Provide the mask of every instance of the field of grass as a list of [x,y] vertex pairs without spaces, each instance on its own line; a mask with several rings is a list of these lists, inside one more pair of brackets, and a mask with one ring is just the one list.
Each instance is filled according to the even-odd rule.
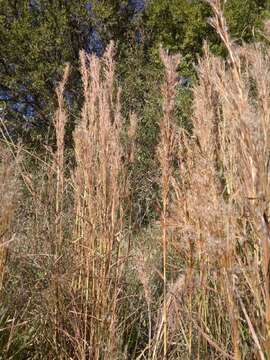
[[269,48],[259,44],[237,46],[230,37],[218,1],[212,1],[214,16],[211,22],[224,43],[228,56],[226,60],[213,56],[207,44],[197,66],[197,81],[193,89],[192,132],[180,127],[175,120],[175,103],[177,88],[177,69],[182,57],[160,50],[166,78],[160,92],[163,106],[158,147],[155,154],[158,164],[159,193],[156,208],[156,219],[146,226],[141,225],[134,214],[136,203],[132,183],[135,171],[138,143],[137,126],[139,119],[132,112],[127,122],[121,114],[121,91],[115,82],[114,44],[110,43],[102,59],[81,52],[81,73],[84,92],[84,105],[73,135],[74,149],[65,149],[65,126],[69,120],[64,101],[64,91],[69,75],[68,65],[56,92],[59,107],[54,119],[55,145],[45,149],[41,155],[32,154],[21,144],[13,144],[2,122],[1,133],[0,162],[0,359],[18,359],[139,360],[270,359],[270,284],[269,279],[270,243],[269,205],[270,197],[270,65]]

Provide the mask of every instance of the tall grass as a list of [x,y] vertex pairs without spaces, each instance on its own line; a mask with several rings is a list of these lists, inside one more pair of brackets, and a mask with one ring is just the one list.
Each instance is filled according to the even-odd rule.
[[14,157],[12,151],[10,151],[1,143],[0,152],[1,159],[0,168],[0,199],[1,203],[0,212],[0,278],[0,292],[2,289],[5,274],[5,270],[8,253],[8,248],[10,241],[12,241],[13,236],[11,228],[11,224],[13,220],[14,214],[16,208],[17,196],[15,189],[17,189],[18,183],[18,177],[17,179],[18,171],[17,172],[18,164],[18,157]]
[[[177,94],[177,68],[181,58],[161,50],[160,54],[165,70],[165,80],[161,90],[163,108],[157,153],[160,169],[160,221],[139,229],[132,216],[135,201],[130,184],[135,170],[137,117],[133,113],[128,120],[122,117],[121,93],[115,77],[114,44],[110,43],[102,59],[80,52],[84,104],[74,132],[74,161],[68,163],[64,140],[68,115],[65,110],[64,88],[68,78],[68,66],[56,91],[59,107],[54,119],[56,145],[46,148],[45,156],[39,157],[24,150],[24,162],[19,168],[17,158],[1,150],[0,181],[0,237],[0,279],[1,296],[15,310],[3,318],[5,324],[12,323],[7,334],[0,331],[0,346],[10,358],[21,354],[22,358],[65,359],[262,359],[270,358],[270,310],[269,267],[270,253],[269,196],[270,72],[269,49],[260,44],[239,46],[231,39],[219,0],[210,0],[214,16],[211,21],[227,50],[227,60],[214,56],[205,43],[204,53],[197,65],[197,82],[193,87],[192,131],[188,132],[177,123],[174,110]],[[23,202],[16,211],[16,195],[18,191],[18,174],[21,180]],[[19,341],[13,341],[16,328],[21,328]],[[16,232],[16,241],[10,242]],[[19,312],[21,321],[15,321]]]
[[[268,223],[269,183],[269,52],[259,44],[238,46],[231,40],[219,1],[209,1],[215,14],[211,22],[223,41],[228,51],[229,61],[214,57],[205,44],[204,55],[197,67],[198,83],[194,88],[193,133],[190,138],[183,129],[178,131],[178,167],[171,182],[174,189],[171,195],[173,199],[170,207],[171,225],[174,235],[172,245],[179,256],[185,281],[182,281],[182,302],[178,299],[173,300],[177,305],[174,316],[179,318],[178,327],[172,332],[179,331],[185,340],[185,351],[191,356],[215,358],[219,356],[232,359],[253,358],[267,359],[270,353],[269,344],[269,227]],[[173,334],[168,336],[174,341]]]
[[83,81],[85,101],[80,122],[74,133],[76,165],[73,177],[75,196],[75,207],[76,225],[74,237],[74,247],[78,267],[73,280],[73,289],[79,300],[79,306],[73,311],[77,321],[82,324],[77,330],[76,342],[80,339],[81,348],[78,358],[105,359],[113,359],[118,357],[117,352],[121,343],[121,334],[118,314],[121,308],[120,298],[122,292],[123,272],[128,256],[128,247],[123,236],[126,225],[125,210],[125,203],[128,198],[128,188],[126,168],[126,159],[121,140],[123,125],[120,102],[120,89],[114,88],[114,77],[115,65],[113,59],[114,46],[111,42],[102,60],[81,52],[81,69]]
[[163,313],[162,318],[163,326],[163,357],[166,358],[168,350],[167,317],[167,304],[165,299],[167,298],[167,248],[168,236],[167,232],[168,222],[168,213],[170,197],[170,187],[172,172],[172,166],[176,135],[173,121],[173,116],[174,104],[176,95],[177,75],[176,69],[179,64],[180,58],[178,55],[172,56],[168,56],[165,51],[161,50],[160,53],[161,58],[165,67],[166,75],[166,80],[161,90],[163,98],[163,117],[160,123],[160,142],[158,152],[161,170],[161,187],[162,209],[162,217],[161,221],[162,229],[163,264]]

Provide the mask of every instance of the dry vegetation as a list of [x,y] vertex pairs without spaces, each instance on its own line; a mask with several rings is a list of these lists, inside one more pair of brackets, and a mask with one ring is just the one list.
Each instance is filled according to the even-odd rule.
[[204,54],[197,66],[198,81],[194,88],[192,135],[177,125],[173,116],[176,93],[176,71],[180,58],[160,51],[167,78],[161,90],[163,101],[163,117],[160,121],[160,140],[157,154],[160,164],[160,221],[138,231],[132,217],[133,199],[130,183],[136,151],[136,116],[131,114],[128,123],[121,116],[121,90],[115,86],[113,47],[111,43],[102,59],[81,53],[81,69],[85,101],[74,135],[75,166],[67,165],[64,137],[68,116],[65,112],[63,94],[69,71],[68,66],[57,90],[59,109],[55,115],[56,150],[48,148],[45,158],[37,158],[12,144],[6,134],[1,148],[0,183],[0,284],[1,292],[0,325],[0,359],[237,359],[270,359],[270,300],[269,277],[270,242],[269,207],[270,95],[270,51],[259,44],[238,46],[230,39],[218,0],[211,2],[214,13],[212,23],[228,50],[228,60],[213,57],[205,43]]

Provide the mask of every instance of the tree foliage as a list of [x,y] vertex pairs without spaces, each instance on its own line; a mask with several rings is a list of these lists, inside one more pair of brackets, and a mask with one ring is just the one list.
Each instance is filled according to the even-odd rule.
[[[29,143],[34,142],[38,136],[42,142],[50,126],[55,108],[54,88],[62,75],[63,68],[66,62],[71,63],[71,74],[65,95],[67,104],[72,110],[70,114],[70,130],[72,130],[81,102],[81,84],[79,79],[78,58],[80,49],[95,53],[100,56],[109,40],[113,39],[118,45],[117,59],[119,66],[118,77],[129,97],[131,105],[126,106],[126,113],[135,109],[142,117],[147,129],[149,124],[144,116],[145,112],[141,108],[143,103],[147,108],[150,94],[155,97],[154,92],[148,90],[158,86],[162,71],[158,55],[160,44],[171,52],[180,52],[184,58],[178,72],[184,76],[192,76],[194,61],[201,52],[203,41],[208,40],[214,50],[219,53],[223,52],[220,42],[207,20],[211,14],[210,8],[205,1],[179,0],[110,0],[104,1],[68,0],[0,0],[0,103],[1,112],[5,108],[9,129],[20,136],[26,136]],[[263,12],[267,7],[267,0],[231,0],[226,2],[225,12],[234,37],[239,41],[251,41],[256,35],[256,29],[261,26]],[[158,100],[150,100],[153,104]],[[134,59],[137,55],[141,59]]]

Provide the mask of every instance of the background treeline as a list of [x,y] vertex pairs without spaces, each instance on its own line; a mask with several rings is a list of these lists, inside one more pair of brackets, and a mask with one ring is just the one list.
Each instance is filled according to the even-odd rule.
[[[44,143],[57,104],[54,95],[56,84],[61,78],[64,66],[68,62],[71,66],[70,82],[65,92],[65,100],[72,111],[69,127],[73,128],[82,102],[82,86],[78,70],[79,50],[84,49],[101,57],[110,39],[117,43],[117,80],[122,87],[124,99],[131,99],[124,106],[124,111],[137,110],[146,129],[153,130],[155,124],[149,125],[149,113],[157,95],[157,88],[162,76],[162,72],[158,55],[160,44],[171,53],[180,52],[183,57],[183,62],[179,68],[180,84],[186,85],[190,83],[181,77],[191,79],[194,72],[193,64],[202,52],[203,41],[207,40],[213,53],[225,55],[226,51],[212,28],[207,21],[211,14],[210,6],[204,1],[175,0],[169,1],[125,0],[101,1],[27,0],[14,1],[0,0],[0,91],[1,107],[7,113],[13,137],[23,137],[29,144]],[[267,0],[231,0],[226,2],[224,9],[231,33],[237,42],[252,41],[259,38],[263,19],[267,14],[269,7]]]
[[269,190],[270,111],[269,2],[256,0],[198,1],[186,0],[124,1],[32,0],[28,1],[0,0],[0,311],[0,359],[76,359],[80,360],[177,359],[270,359],[270,308],[269,265],[270,261]]

